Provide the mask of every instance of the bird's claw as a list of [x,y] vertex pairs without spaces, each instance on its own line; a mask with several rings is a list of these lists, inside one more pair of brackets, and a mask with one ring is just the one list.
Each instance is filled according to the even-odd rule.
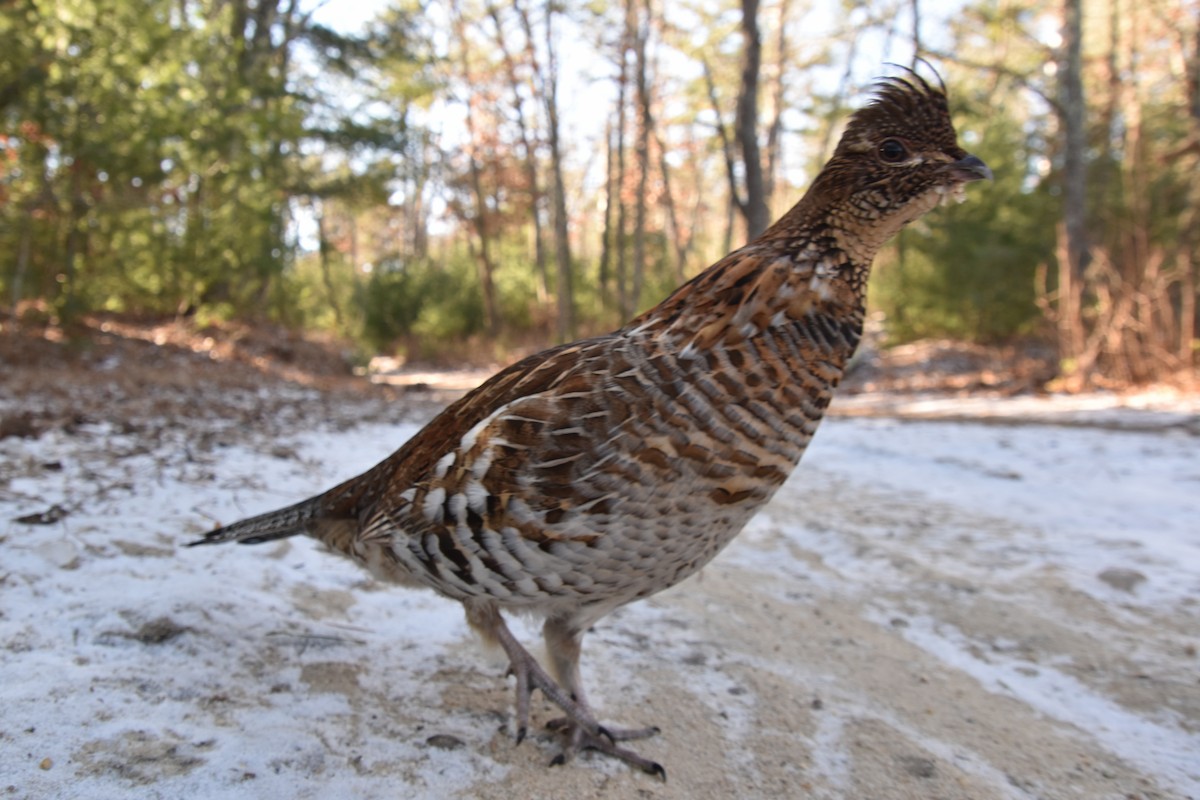
[[665,779],[665,771],[662,766],[616,744],[620,741],[643,738],[658,733],[658,728],[652,727],[637,729],[615,729],[600,725],[595,719],[583,698],[563,689],[519,643],[499,618],[492,622],[492,629],[497,639],[510,658],[509,672],[516,678],[516,740],[519,745],[527,736],[530,711],[530,697],[534,689],[540,689],[545,697],[560,708],[567,716],[548,723],[548,727],[560,733],[565,739],[563,749],[551,762],[551,766],[566,764],[579,750],[590,749],[617,758],[652,775]]
[[666,781],[666,772],[661,764],[643,757],[629,749],[618,746],[615,742],[648,737],[659,732],[658,727],[650,727],[639,729],[611,729],[600,727],[599,732],[592,733],[579,727],[568,718],[558,718],[547,723],[548,728],[560,733],[565,739],[562,751],[551,760],[549,766],[560,766],[566,764],[581,750],[593,750],[618,759],[651,775]]
[[528,728],[530,699],[533,689],[540,689],[547,698],[565,712],[570,723],[581,727],[596,736],[610,736],[591,715],[587,707],[577,702],[571,697],[531,658],[515,660],[510,669],[516,677],[517,689],[516,705],[517,721],[517,738],[518,744],[524,739]]
[[[595,734],[602,737],[613,743],[648,738],[660,734],[662,730],[657,726],[648,726],[641,728],[628,729],[622,728],[610,728],[606,726],[599,726]],[[548,730],[556,732],[566,732],[573,723],[570,717],[560,717],[548,720],[545,726]]]

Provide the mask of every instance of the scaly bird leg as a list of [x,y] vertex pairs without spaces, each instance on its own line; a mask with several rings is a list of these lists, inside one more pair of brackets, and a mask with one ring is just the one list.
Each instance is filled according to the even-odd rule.
[[575,754],[583,750],[593,750],[618,759],[647,773],[666,780],[665,769],[659,763],[643,757],[629,749],[617,746],[615,742],[649,737],[660,732],[656,726],[638,729],[604,729],[610,738],[591,734],[565,716],[551,720],[547,724],[548,729],[561,733],[563,740],[563,750],[551,760],[551,766],[563,765],[571,760]]
[[[646,738],[660,732],[656,726],[634,729],[602,728],[596,733],[578,724],[569,713],[567,717],[555,719],[547,723],[547,727],[562,734],[564,741],[563,750],[550,764],[555,765],[568,763],[580,750],[591,749],[619,759],[650,774],[666,779],[665,769],[658,763],[645,758],[628,749],[616,746],[616,742]],[[543,632],[552,668],[557,675],[560,684],[570,695],[575,704],[591,719],[592,714],[582,687],[579,665],[582,630],[567,619],[550,618],[545,624]]]
[[496,606],[490,603],[466,604],[468,621],[477,631],[503,648],[510,661],[510,670],[516,679],[517,743],[523,742],[528,730],[531,692],[539,688],[547,698],[565,712],[566,717],[550,722],[548,727],[561,733],[564,739],[563,751],[551,761],[551,765],[565,764],[581,749],[591,749],[617,758],[648,773],[666,778],[662,766],[614,744],[619,741],[648,736],[658,732],[656,728],[613,731],[597,723],[584,697],[580,683],[578,666],[581,632],[563,620],[547,622],[545,628],[546,643],[558,681],[552,678],[512,634]]
[[517,740],[519,744],[525,737],[528,727],[530,697],[533,689],[540,689],[547,698],[564,711],[572,722],[598,737],[607,736],[607,731],[597,723],[585,706],[578,703],[550,676],[512,634],[496,606],[492,603],[464,603],[469,624],[488,640],[499,644],[504,650],[510,661],[510,674],[515,675],[517,686],[516,706],[517,722]]
[[586,706],[577,702],[549,676],[537,661],[515,638],[497,611],[489,622],[487,633],[494,637],[509,657],[511,673],[515,676],[517,685],[516,707],[517,721],[517,740],[519,744],[525,737],[528,727],[530,696],[533,689],[540,689],[547,698],[565,712],[571,723],[597,738],[608,736],[608,732],[594,720]]

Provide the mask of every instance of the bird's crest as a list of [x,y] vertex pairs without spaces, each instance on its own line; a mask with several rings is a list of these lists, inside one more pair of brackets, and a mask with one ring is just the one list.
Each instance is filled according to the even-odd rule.
[[876,83],[871,101],[852,115],[848,123],[839,149],[854,145],[867,137],[868,132],[874,137],[892,135],[900,136],[918,134],[924,137],[935,136],[940,145],[958,150],[956,139],[950,116],[949,105],[944,85],[939,77],[937,86],[932,85],[912,69],[904,68],[908,76],[890,76],[879,79]]

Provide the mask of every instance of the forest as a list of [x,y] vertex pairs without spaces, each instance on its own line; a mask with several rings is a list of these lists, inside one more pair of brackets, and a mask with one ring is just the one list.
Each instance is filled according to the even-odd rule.
[[[236,0],[0,0],[0,793],[16,798],[521,798],[993,800],[1200,798],[1200,490],[1197,302],[1200,234],[1200,0]],[[670,364],[621,386],[582,349],[562,348],[581,369],[530,358],[526,377],[464,396],[497,368],[554,343],[613,330],[765,228],[800,199],[881,76],[944,80],[960,142],[995,174],[910,225],[874,259],[865,338],[812,445],[796,445],[826,409],[833,367],[792,344],[797,387],[775,382],[726,353],[673,381]],[[437,573],[459,575],[468,608],[503,607],[500,592],[542,592],[510,617],[513,638],[534,646],[545,611],[556,631],[575,604],[612,612],[589,628],[580,674],[607,733],[655,725],[635,747],[659,772],[590,751],[562,759],[575,732],[542,689],[526,707],[505,649],[480,644]],[[357,551],[383,581],[308,536],[262,536],[255,547],[187,547],[236,521],[288,506],[284,518]],[[758,497],[757,482],[775,494],[731,542],[719,530]],[[792,479],[775,481],[790,446],[806,452]],[[657,471],[668,449],[704,468]],[[315,496],[335,499],[312,517],[293,503]],[[698,576],[665,588],[722,549]]]
[[355,343],[361,357],[387,351],[409,359],[484,359],[614,328],[756,233],[793,204],[829,154],[847,114],[868,96],[873,78],[910,66],[945,78],[961,137],[995,171],[995,181],[901,234],[877,262],[871,308],[891,343],[938,337],[989,344],[1034,341],[1054,346],[1058,385],[1082,387],[1139,384],[1195,374],[1200,227],[1200,3],[1186,0],[1064,0],[1051,6],[1024,0],[853,0],[516,1],[400,0],[375,5],[269,0],[7,0],[0,4],[0,312],[4,326],[71,322],[99,313],[191,320],[200,327],[232,320],[270,320],[300,329],[328,331]]

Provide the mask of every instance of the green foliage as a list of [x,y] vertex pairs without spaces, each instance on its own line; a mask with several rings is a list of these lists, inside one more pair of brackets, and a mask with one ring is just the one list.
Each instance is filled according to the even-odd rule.
[[[92,309],[169,312],[210,307],[218,314],[261,315],[296,256],[297,244],[286,236],[296,201],[323,195],[365,196],[382,203],[390,156],[406,148],[408,131],[403,111],[371,115],[347,106],[333,81],[305,80],[290,67],[298,61],[356,74],[380,43],[346,37],[315,25],[291,3],[212,0],[19,0],[0,17],[0,285],[13,303],[32,297],[47,299],[64,315]],[[336,154],[353,155],[360,167],[341,176],[338,185],[323,185],[321,176]],[[404,17],[395,17],[392,32],[401,30]],[[320,151],[325,162],[307,156]]]
[[[580,333],[609,331],[742,242],[718,122],[727,135],[735,121],[742,46],[738,5],[683,3],[637,11],[651,40],[649,79],[655,117],[647,176],[638,175],[636,59],[622,33],[627,6],[597,3],[521,7],[533,15],[528,34],[515,8],[467,3],[460,8],[466,35],[454,38],[435,28],[453,9],[409,0],[396,0],[358,37],[315,24],[307,6],[281,0],[8,0],[0,17],[0,302],[14,308],[33,298],[62,318],[90,310],[195,314],[199,320],[267,315],[294,325],[327,329],[359,341],[364,351],[401,347],[417,358],[444,349],[449,340],[493,349],[552,340],[556,325],[556,249],[543,14],[552,9],[577,25],[549,26],[565,38],[559,68],[606,64],[582,83],[561,82],[568,209],[573,306]],[[968,203],[937,210],[904,232],[879,258],[870,301],[885,313],[894,340],[933,336],[994,341],[1036,330],[1055,301],[1055,242],[1063,142],[1055,119],[1056,73],[1045,69],[1044,16],[1034,4],[966,3],[947,28],[949,58],[941,61],[966,147],[993,166],[996,182],[968,187]],[[1194,86],[1164,67],[1196,63],[1193,19],[1168,20],[1132,7],[1138,23],[1100,36],[1109,15],[1093,15],[1089,49],[1088,238],[1094,255],[1080,307],[1097,341],[1114,341],[1104,325],[1124,325],[1156,348],[1157,363],[1176,364],[1191,339],[1197,210]],[[765,61],[758,123],[765,142],[777,136],[773,205],[784,212],[827,157],[850,108],[849,95],[865,85],[858,37],[899,30],[892,6],[850,2],[841,34],[810,43],[795,35],[808,13],[782,3],[762,4]],[[624,108],[579,114],[568,105],[613,102],[598,76],[624,73]],[[485,335],[481,273],[490,275],[499,335]],[[614,126],[603,139],[581,134],[578,118],[603,116]],[[639,280],[638,309],[620,309],[620,285],[629,297]],[[475,127],[464,136],[462,113],[470,103]]]
[[416,352],[409,352],[410,357],[428,356],[436,351],[438,343],[464,339],[483,330],[483,308],[475,277],[475,263],[463,252],[442,262],[427,260],[389,263],[376,270],[362,290],[359,301],[363,310],[363,339],[377,350],[385,350],[398,341],[407,342]]

